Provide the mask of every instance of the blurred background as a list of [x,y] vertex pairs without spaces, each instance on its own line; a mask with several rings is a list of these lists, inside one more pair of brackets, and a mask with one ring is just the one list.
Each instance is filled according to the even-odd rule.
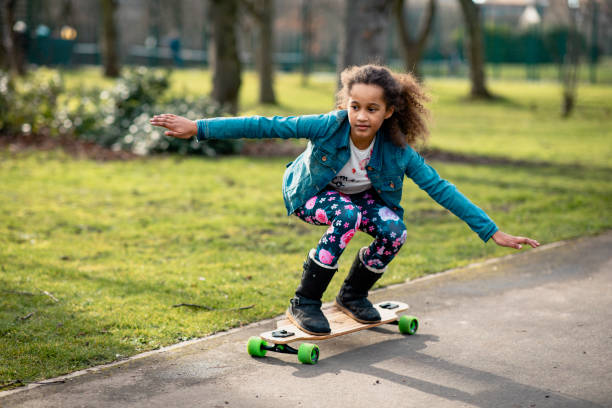
[[[148,123],[152,115],[167,112],[194,119],[228,115],[302,115],[333,111],[339,71],[350,65],[378,62],[417,76],[431,96],[430,140],[418,149],[436,170],[488,213],[504,231],[548,243],[601,233],[612,227],[612,0],[0,0],[0,351],[0,389],[10,388],[281,314],[294,291],[305,254],[320,238],[322,231],[286,214],[280,186],[285,165],[304,149],[305,140],[241,140],[184,141],[169,138]],[[381,280],[384,286],[513,252],[480,240],[465,225],[407,180],[402,193],[409,241]],[[370,236],[357,233],[351,251],[370,243]],[[323,300],[331,301],[342,280],[333,281]],[[546,266],[533,266],[537,273],[546,273]],[[196,308],[171,306],[192,303]]]
[[[245,68],[254,68],[259,46],[268,46],[277,69],[288,71],[308,70],[334,72],[337,67],[344,37],[344,22],[361,2],[371,9],[368,17],[386,20],[376,37],[379,43],[376,57],[396,68],[405,68],[405,49],[419,48],[418,60],[410,61],[410,70],[419,65],[425,76],[466,76],[467,68],[465,20],[473,17],[462,12],[462,2],[458,0],[393,0],[368,2],[333,0],[230,1],[226,4],[200,0],[179,0],[168,2],[157,0],[3,0],[2,19],[3,35],[11,34],[19,64],[56,65],[75,67],[88,64],[102,64],[106,55],[115,57],[117,64],[135,64],[151,66],[210,67],[214,42],[213,14],[233,22],[240,59]],[[480,0],[473,3],[482,27],[484,61],[491,65],[493,75],[504,76],[504,64],[524,64],[523,75],[531,79],[539,78],[543,65],[561,63],[567,54],[569,37],[576,35],[583,61],[596,65],[612,53],[612,20],[611,2],[603,0]],[[102,43],[108,38],[115,50],[106,52]],[[7,66],[7,42],[5,38],[3,61]],[[262,36],[272,36],[272,41],[263,45]],[[591,80],[598,81],[596,69]],[[402,42],[405,35],[410,41]]]
[[[608,0],[289,0],[177,0],[169,2],[158,0],[2,0],[0,24],[2,35],[0,65],[3,69],[0,134],[68,134],[119,150],[130,150],[138,154],[167,149],[188,152],[226,153],[236,151],[236,144],[217,143],[213,146],[179,146],[146,129],[125,138],[133,127],[143,125],[145,116],[174,106],[173,112],[194,118],[228,113],[301,114],[333,110],[333,96],[316,106],[282,109],[274,76],[287,74],[298,78],[302,89],[313,79],[327,78],[333,84],[338,72],[346,66],[371,62],[383,63],[396,70],[411,72],[423,81],[435,78],[464,79],[470,83],[469,98],[495,100],[487,81],[501,80],[558,82],[562,89],[561,116],[569,117],[576,103],[578,83],[612,84],[612,3]],[[250,87],[249,72],[254,75],[258,105],[240,103],[241,87]],[[63,105],[55,103],[62,94],[69,96]],[[104,78],[120,78],[118,83],[104,82]],[[20,78],[33,86],[20,87]],[[265,108],[268,103],[281,109]],[[178,91],[166,94],[168,88]]]

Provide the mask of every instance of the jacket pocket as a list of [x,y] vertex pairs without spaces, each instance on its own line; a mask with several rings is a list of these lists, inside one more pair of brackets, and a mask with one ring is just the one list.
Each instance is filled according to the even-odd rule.
[[393,176],[391,177],[385,177],[381,179],[380,187],[379,187],[382,191],[391,192],[401,191],[403,181],[403,177],[399,176]]
[[331,169],[335,171],[334,165],[333,164],[334,158],[332,154],[320,148],[315,148],[317,149],[313,149],[311,159],[314,163],[313,164],[319,165]]

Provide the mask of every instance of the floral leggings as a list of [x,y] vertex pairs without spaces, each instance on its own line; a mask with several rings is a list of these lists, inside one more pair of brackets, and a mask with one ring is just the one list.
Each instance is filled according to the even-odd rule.
[[330,187],[326,187],[294,212],[296,216],[308,223],[315,225],[330,225],[320,240],[316,249],[315,259],[323,264],[334,266],[357,230],[365,232],[375,238],[363,255],[363,262],[372,269],[383,271],[395,256],[407,238],[407,231],[404,223],[394,212],[383,204],[372,189],[360,193],[349,195],[341,193]]

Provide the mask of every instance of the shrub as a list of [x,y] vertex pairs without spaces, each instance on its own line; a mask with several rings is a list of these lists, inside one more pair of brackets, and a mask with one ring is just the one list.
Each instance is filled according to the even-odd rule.
[[34,72],[28,73],[24,81],[14,81],[8,73],[0,71],[0,112],[0,133],[10,134],[29,133],[39,133],[51,136],[58,135],[65,130],[62,123],[57,126],[49,126],[56,116],[56,109],[60,95],[64,92],[64,86],[60,76],[55,70],[41,69]]
[[81,137],[88,139],[115,150],[128,150],[140,155],[145,155],[162,152],[176,152],[182,154],[202,154],[210,156],[218,154],[232,154],[238,151],[239,143],[235,141],[216,141],[192,142],[165,137],[161,128],[155,128],[149,124],[149,119],[157,113],[168,112],[194,119],[205,117],[223,116],[225,110],[209,98],[164,99],[164,95],[169,86],[169,71],[154,70],[143,67],[138,68],[127,69],[112,90],[92,91],[79,96],[82,102],[78,106],[87,106],[91,101],[99,109],[91,113],[98,118],[92,118],[88,109],[72,112],[71,115],[82,118],[77,134]]
[[210,156],[218,154],[233,154],[239,150],[240,143],[236,141],[215,141],[191,142],[165,137],[161,128],[155,128],[149,124],[149,119],[157,113],[171,112],[194,120],[198,118],[222,116],[226,111],[207,97],[179,99],[175,98],[169,99],[164,96],[169,86],[169,72],[140,67],[125,70],[122,76],[111,90],[79,90],[66,92],[63,82],[56,71],[41,69],[31,72],[25,80],[15,83],[7,73],[0,73],[0,108],[3,114],[0,120],[0,133],[38,133],[51,137],[59,135],[71,135],[117,150],[127,150],[140,155],[146,155],[163,152],[175,152],[181,154],[202,154]]

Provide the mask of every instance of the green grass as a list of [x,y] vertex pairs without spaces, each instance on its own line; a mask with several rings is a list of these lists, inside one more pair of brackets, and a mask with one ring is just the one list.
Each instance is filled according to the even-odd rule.
[[[0,152],[0,384],[16,380],[35,381],[266,318],[282,313],[298,282],[304,257],[324,231],[285,215],[280,189],[284,164],[292,158],[262,159],[235,157],[218,159],[159,157],[123,162],[99,162],[76,160],[59,151],[15,153]],[[465,102],[468,84],[458,80],[432,80],[427,83],[435,97],[432,146],[456,152],[529,161],[521,166],[432,163],[439,173],[487,211],[506,232],[531,236],[545,243],[601,232],[612,227],[611,87],[581,85],[576,115],[566,120],[559,119],[560,91],[554,83],[491,82],[491,89],[505,99],[494,104]],[[462,223],[407,180],[403,200],[409,240],[378,285],[386,285],[514,251],[483,243]],[[301,89],[299,76],[279,75],[277,86],[280,107],[258,106],[255,99],[256,84],[252,73],[246,74],[241,99],[244,113],[285,114],[322,112],[333,108],[334,78],[313,78],[309,87]],[[209,89],[207,72],[179,71],[172,92],[205,92]],[[332,300],[358,248],[370,242],[365,234],[358,234],[349,246],[340,270],[323,299]],[[64,73],[69,87],[96,83],[90,71]],[[171,307],[180,303],[194,303],[217,309],[210,311]],[[247,310],[226,310],[251,305]]]
[[[494,80],[505,80],[522,81],[533,80],[537,81],[558,82],[559,78],[559,68],[558,64],[541,64],[535,67],[531,66],[528,69],[537,77],[533,79],[528,76],[527,69],[527,65],[523,63],[514,63],[495,64],[489,63],[485,67],[488,77]],[[452,72],[448,63],[444,61],[439,63],[433,62],[426,63],[420,67],[425,76],[432,77],[457,76],[464,78],[468,78],[469,74],[469,66],[465,64],[459,66]],[[612,82],[612,58],[603,58],[596,66],[594,71],[596,83],[610,85]],[[587,83],[591,82],[592,69],[590,65],[583,60],[582,64],[578,67],[577,74],[578,80]],[[396,69],[402,69],[399,63]]]

